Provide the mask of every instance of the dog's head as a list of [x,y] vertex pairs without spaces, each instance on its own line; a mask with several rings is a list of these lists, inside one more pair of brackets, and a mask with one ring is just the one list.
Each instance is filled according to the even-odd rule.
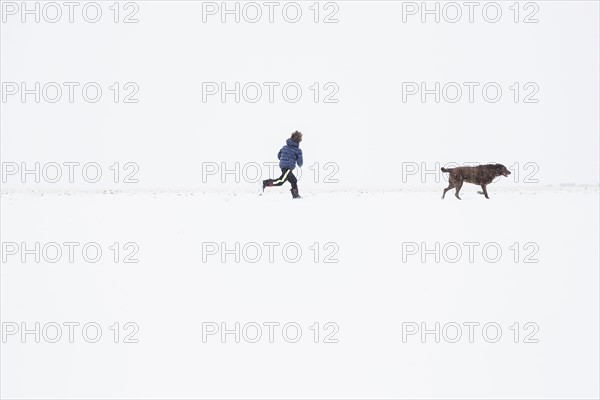
[[494,167],[495,175],[497,176],[501,176],[508,177],[511,173],[504,165],[500,164],[496,164],[492,167]]

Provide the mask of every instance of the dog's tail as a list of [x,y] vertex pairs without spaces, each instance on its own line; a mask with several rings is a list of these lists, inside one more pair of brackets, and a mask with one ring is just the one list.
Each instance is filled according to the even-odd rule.
[[447,173],[445,172],[449,172],[453,169],[449,168],[446,168],[442,167],[441,170],[442,172]]

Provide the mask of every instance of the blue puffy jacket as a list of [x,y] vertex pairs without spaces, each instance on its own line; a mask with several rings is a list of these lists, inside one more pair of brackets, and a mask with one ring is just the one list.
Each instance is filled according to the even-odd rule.
[[293,170],[297,163],[300,168],[303,164],[303,158],[302,151],[299,147],[299,143],[297,143],[291,139],[287,139],[286,145],[282,147],[278,154],[279,164],[280,168]]

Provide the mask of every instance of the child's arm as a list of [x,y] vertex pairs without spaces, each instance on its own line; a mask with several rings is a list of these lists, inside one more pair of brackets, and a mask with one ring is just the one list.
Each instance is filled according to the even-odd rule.
[[301,167],[303,166],[303,154],[301,149],[298,149],[297,162],[298,166]]
[[281,155],[282,149],[279,150],[281,151],[279,151],[277,156],[279,160],[280,158],[281,160]]

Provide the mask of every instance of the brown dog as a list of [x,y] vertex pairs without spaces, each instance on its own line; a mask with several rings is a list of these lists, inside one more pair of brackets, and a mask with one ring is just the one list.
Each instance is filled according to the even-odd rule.
[[444,199],[446,192],[452,188],[456,188],[455,196],[460,200],[459,193],[464,182],[476,184],[481,186],[482,190],[477,193],[482,194],[488,199],[489,199],[486,186],[492,182],[497,177],[502,176],[506,177],[512,173],[502,164],[488,164],[479,166],[471,167],[441,168],[441,172],[449,172],[449,185],[445,190],[444,188],[442,199]]

